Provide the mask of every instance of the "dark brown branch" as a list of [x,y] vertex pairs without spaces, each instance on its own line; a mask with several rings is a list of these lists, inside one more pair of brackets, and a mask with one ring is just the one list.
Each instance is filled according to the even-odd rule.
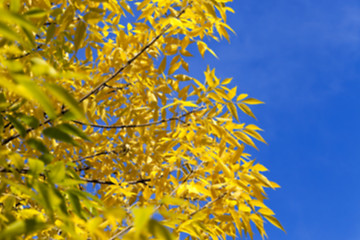
[[98,128],[109,129],[116,129],[131,128],[144,127],[161,124],[167,122],[178,120],[182,120],[180,119],[195,112],[197,112],[204,108],[199,108],[194,110],[193,110],[179,116],[166,119],[158,120],[160,121],[146,123],[142,124],[138,124],[120,125],[104,125],[92,124],[88,124],[78,121],[72,121],[75,123],[80,124],[85,126],[89,126]]
[[[101,180],[93,179],[83,178],[81,177],[80,179],[87,182],[87,183],[91,183],[107,185],[118,185],[110,181]],[[151,179],[139,179],[141,180],[128,181],[124,182],[131,185],[139,184],[140,183],[146,185],[147,182],[151,181]],[[121,183],[122,182],[118,183],[121,184]]]
[[117,154],[117,152],[113,151],[105,151],[95,154],[84,157],[76,160],[72,161],[73,163],[80,162],[87,159],[96,157],[102,155],[106,155],[112,153]]
[[[87,183],[91,183],[107,185],[118,185],[110,181],[101,180],[95,179],[91,179],[80,177],[81,180],[87,182]],[[146,185],[146,183],[151,181],[151,179],[139,179],[141,180],[126,181],[124,182],[131,185],[142,184]],[[28,174],[30,170],[29,168],[24,168],[22,169],[15,169],[15,171],[21,174]],[[1,167],[0,169],[0,173],[13,173],[14,170],[12,170]],[[89,165],[88,167],[80,168],[76,168],[75,171],[80,171],[87,170],[91,168]],[[38,174],[42,177],[46,176],[43,174],[42,174]]]

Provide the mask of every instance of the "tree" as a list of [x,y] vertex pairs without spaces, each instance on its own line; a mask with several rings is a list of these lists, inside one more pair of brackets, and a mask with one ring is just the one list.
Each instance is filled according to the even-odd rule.
[[228,30],[233,31],[226,23],[226,14],[233,11],[228,5],[229,0],[147,0],[134,2],[125,0],[89,1],[71,0],[1,0],[0,15],[0,136],[1,140],[0,157],[0,239],[11,239],[19,237],[47,239],[143,239],[151,236],[161,239],[177,238],[181,235],[204,239],[249,234],[252,238],[254,226],[265,237],[264,224],[266,220],[282,229],[273,212],[262,202],[266,197],[264,188],[278,188],[277,184],[270,181],[261,173],[268,169],[254,161],[245,151],[245,145],[256,148],[253,139],[265,142],[259,133],[261,129],[253,124],[246,124],[240,121],[238,110],[255,118],[248,105],[263,103],[245,94],[237,95],[237,88],[228,88],[231,78],[222,80],[215,76],[215,69],[207,68],[203,82],[186,74],[189,69],[186,59],[192,56],[195,45],[203,58],[206,51],[216,55],[206,44],[208,39],[229,39]]

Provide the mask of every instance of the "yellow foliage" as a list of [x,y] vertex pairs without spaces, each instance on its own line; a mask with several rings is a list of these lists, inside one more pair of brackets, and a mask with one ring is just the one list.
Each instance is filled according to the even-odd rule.
[[[239,93],[237,87],[230,87],[231,77],[221,80],[209,66],[203,79],[193,79],[187,58],[196,54],[190,46],[196,46],[202,57],[217,56],[205,42],[210,38],[217,40],[224,38],[229,40],[228,30],[233,31],[226,23],[227,12],[234,12],[227,4],[232,0],[149,0],[139,1],[113,0],[104,1],[24,0],[0,0],[0,151],[0,239],[32,238],[36,236],[40,239],[143,239],[152,237],[158,239],[177,239],[182,232],[199,239],[224,238],[238,233],[253,236],[252,221],[262,236],[266,236],[263,223],[267,221],[282,229],[273,212],[264,204],[265,188],[278,188],[277,184],[268,180],[261,172],[268,171],[264,166],[251,160],[245,146],[257,148],[253,139],[264,142],[258,126],[242,123],[241,111],[255,118],[249,106],[263,102]],[[181,73],[188,71],[190,76]]]

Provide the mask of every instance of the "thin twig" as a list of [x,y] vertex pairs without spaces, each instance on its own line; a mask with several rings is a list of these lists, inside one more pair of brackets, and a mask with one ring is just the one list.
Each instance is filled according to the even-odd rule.
[[99,153],[98,153],[88,156],[86,156],[82,158],[72,161],[72,163],[75,163],[80,162],[86,159],[92,158],[102,155],[106,155],[112,153],[118,154],[114,151],[104,151]]
[[215,199],[213,201],[209,202],[202,207],[198,209],[189,215],[189,217],[192,217],[199,212],[209,207],[214,203],[223,198],[226,194],[227,193],[224,193],[222,194]]
[[40,49],[41,49],[41,47],[45,44],[39,44],[35,49],[30,52],[25,53],[25,54],[13,57],[8,58],[8,60],[14,60],[26,57],[27,56],[34,52],[35,52]]
[[[120,185],[121,183],[121,182],[117,184],[110,181],[100,180],[95,179],[91,179],[80,177],[80,179],[87,182],[88,183],[92,183],[106,185]],[[123,182],[126,183],[130,185],[135,185],[141,183],[145,185],[146,185],[146,183],[151,181],[151,179],[139,179],[141,180],[127,181]]]
[[[117,185],[117,184],[110,181],[101,180],[95,179],[90,179],[82,177],[80,177],[81,180],[86,182],[89,183],[93,183],[107,185]],[[147,179],[149,178],[145,179],[136,180],[128,181],[123,182],[130,185],[135,185],[140,183],[146,185],[146,183],[151,181],[151,179]],[[15,171],[21,174],[27,174],[31,171],[30,170],[29,168],[25,168],[21,169],[15,169]],[[1,167],[0,168],[0,173],[13,173],[13,170],[8,169]],[[88,167],[80,168],[76,168],[75,171],[80,171],[87,170],[91,168],[89,165]],[[41,173],[39,176],[44,177],[45,175]],[[122,182],[118,183],[121,184],[121,183]]]
[[158,120],[160,121],[146,123],[142,124],[138,124],[120,125],[106,125],[92,124],[88,124],[78,121],[75,120],[72,122],[86,126],[97,127],[95,128],[112,129],[116,129],[131,128],[144,127],[161,124],[166,122],[178,120],[182,120],[180,119],[195,112],[197,112],[203,109],[202,107],[188,112],[179,116],[166,119]]

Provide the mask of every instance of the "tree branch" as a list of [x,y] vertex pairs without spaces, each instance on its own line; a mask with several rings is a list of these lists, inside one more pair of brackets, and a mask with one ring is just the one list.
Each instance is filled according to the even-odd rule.
[[86,159],[92,158],[102,155],[106,155],[112,153],[117,154],[117,152],[113,151],[102,151],[104,152],[97,153],[89,156],[85,156],[85,157],[72,161],[72,163],[75,163],[80,162]]
[[218,201],[223,198],[226,194],[227,193],[224,193],[222,194],[215,199],[213,201],[209,202],[199,209],[198,209],[192,213],[191,213],[189,217],[192,217],[199,212],[209,207],[214,203]]
[[30,52],[25,53],[25,54],[13,57],[8,58],[8,60],[14,60],[18,59],[23,58],[40,49],[41,49],[41,47],[45,44],[39,44],[35,49]]
[[75,123],[80,124],[85,126],[89,126],[98,128],[109,129],[116,129],[131,128],[144,127],[161,124],[167,122],[178,120],[182,120],[180,119],[195,112],[197,112],[203,109],[203,107],[200,107],[200,108],[193,110],[179,116],[166,119],[158,120],[160,121],[146,123],[142,124],[138,124],[120,125],[104,125],[92,124],[88,124],[78,121],[72,121]]
[[[87,183],[91,183],[107,185],[118,185],[110,181],[101,180],[95,179],[91,179],[80,177],[81,180],[87,182]],[[130,185],[135,185],[140,183],[146,185],[146,183],[151,181],[151,179],[139,179],[141,180],[126,181],[124,182]],[[30,170],[29,168],[25,168],[21,169],[16,169],[14,170],[21,174],[28,174]],[[0,173],[13,173],[13,170],[8,169],[1,167],[0,168]],[[83,167],[85,168],[81,168],[75,169],[75,171],[79,171],[86,170],[90,169],[90,167]],[[43,177],[46,175],[42,173],[40,176]]]

